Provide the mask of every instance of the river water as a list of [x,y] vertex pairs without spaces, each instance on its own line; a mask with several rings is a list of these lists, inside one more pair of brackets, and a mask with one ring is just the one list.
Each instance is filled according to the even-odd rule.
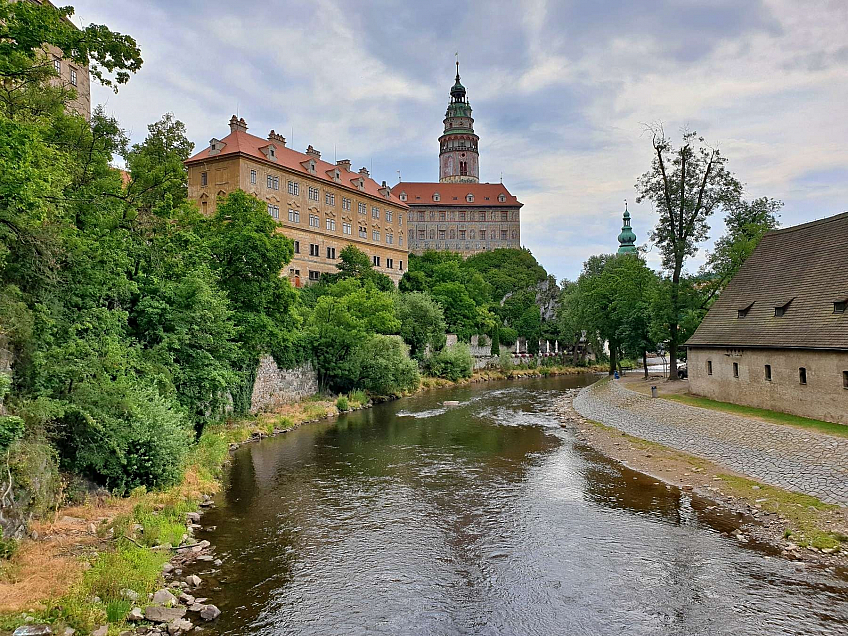
[[[240,448],[235,454],[225,488],[202,522],[217,529],[200,533],[216,546],[222,567],[196,570],[204,580],[200,593],[211,598],[224,613],[205,633],[242,635],[455,634],[521,635],[550,634],[845,634],[848,623],[848,582],[821,570],[794,565],[722,534],[733,527],[703,501],[627,470],[586,447],[560,427],[552,409],[565,390],[594,381],[590,375],[500,383],[486,383],[402,399]],[[460,400],[459,407],[443,408],[443,400]]]

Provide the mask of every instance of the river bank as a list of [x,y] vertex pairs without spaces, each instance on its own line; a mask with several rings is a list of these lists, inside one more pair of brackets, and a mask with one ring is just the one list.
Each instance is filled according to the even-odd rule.
[[735,535],[740,543],[750,543],[766,547],[774,554],[801,564],[812,564],[848,574],[848,511],[845,507],[825,503],[816,498],[762,483],[712,461],[625,433],[615,428],[582,416],[572,405],[579,390],[567,392],[558,408],[563,427],[569,429],[580,440],[596,450],[632,469],[652,477],[668,487],[695,493],[714,502],[718,513],[734,516],[742,524]]
[[[211,504],[211,497],[220,489],[222,474],[231,453],[243,444],[291,432],[304,424],[335,417],[340,414],[335,398],[317,396],[283,407],[274,413],[230,420],[209,427],[193,449],[181,483],[162,492],[136,491],[130,497],[93,496],[82,505],[59,508],[51,518],[33,522],[29,537],[21,542],[13,558],[0,564],[0,633],[7,634],[20,625],[51,624],[54,633],[93,632],[108,623],[112,634],[131,627],[125,618],[137,601],[141,606],[165,583],[182,598],[181,606],[189,607],[210,604],[209,598],[198,604],[190,595],[191,583],[180,579],[182,566],[198,558],[214,561],[214,546],[193,541],[193,533],[201,528],[199,515]],[[456,382],[438,378],[423,378],[416,393],[489,381],[578,374],[598,370],[594,368],[560,367],[540,367],[535,369],[483,370]],[[349,410],[368,408],[373,402],[350,401]],[[390,396],[376,401],[402,397]]]

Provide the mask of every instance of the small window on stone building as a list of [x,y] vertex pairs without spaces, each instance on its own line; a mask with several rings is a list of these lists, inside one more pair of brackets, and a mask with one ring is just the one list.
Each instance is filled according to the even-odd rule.
[[734,379],[739,377],[739,367],[738,363],[734,362],[733,365],[733,375]]
[[753,306],[753,302],[743,308],[738,309],[737,318],[741,319],[746,317],[750,311]]
[[772,372],[771,365],[766,364],[768,365],[764,365],[764,379],[767,381],[772,381]]
[[204,187],[208,185],[208,172],[204,171],[202,171],[200,177],[200,183],[201,187]]
[[833,313],[844,313],[848,307],[848,301],[839,301],[832,303],[834,304]]
[[712,365],[712,361],[708,359],[707,364],[707,373],[708,375],[712,375],[713,373]]
[[799,382],[802,386],[807,384],[807,372],[806,368],[802,367],[800,368],[799,369]]
[[75,69],[71,69],[70,74],[70,81],[73,86],[77,86],[77,72]]
[[843,388],[848,389],[848,371],[842,371]]

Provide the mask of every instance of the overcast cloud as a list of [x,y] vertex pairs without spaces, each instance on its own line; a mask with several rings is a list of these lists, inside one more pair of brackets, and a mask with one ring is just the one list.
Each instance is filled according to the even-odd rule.
[[[467,88],[481,145],[481,181],[502,181],[523,202],[522,239],[548,271],[559,277],[575,278],[587,256],[616,249],[624,198],[629,201],[639,244],[645,244],[657,216],[648,204],[635,205],[634,182],[651,162],[650,138],[643,133],[644,124],[659,121],[678,139],[681,126],[693,128],[720,147],[751,198],[768,195],[785,201],[781,224],[790,225],[848,211],[848,3],[843,0],[626,0],[427,2],[154,0],[67,0],[75,5],[77,24],[102,23],[136,38],[142,50],[143,68],[118,95],[93,87],[93,102],[103,103],[137,142],[145,136],[147,124],[169,111],[185,122],[197,149],[228,133],[227,120],[237,109],[255,135],[265,136],[272,127],[300,151],[311,143],[327,158],[351,158],[355,167],[372,166],[375,180],[429,181],[438,180],[438,139],[454,73],[454,52],[459,51],[463,83]],[[720,217],[713,220],[713,238],[722,232]],[[692,263],[693,270],[703,259],[703,251]],[[655,249],[648,262],[658,265]]]

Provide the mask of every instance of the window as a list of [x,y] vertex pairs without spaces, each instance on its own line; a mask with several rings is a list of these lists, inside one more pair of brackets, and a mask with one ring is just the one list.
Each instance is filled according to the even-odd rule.
[[360,226],[359,228],[359,232],[358,233],[360,238],[367,238],[367,230],[364,226]]
[[375,219],[379,219],[380,217],[379,208],[377,207],[372,207],[372,218]]
[[318,216],[310,214],[309,217],[309,226],[312,227],[316,227],[316,228],[320,227],[320,221]]
[[334,206],[335,204],[335,197],[334,193],[330,193],[329,192],[325,193],[325,204]]
[[507,231],[506,229],[502,229],[501,231],[500,229],[500,236],[501,240],[506,240],[507,238]]
[[460,229],[459,232],[459,240],[465,240],[466,238],[466,230],[462,229]]
[[469,202],[469,203],[474,201],[474,195],[469,193],[466,197],[466,201]]
[[325,226],[327,230],[334,231],[336,230],[336,223],[335,219],[334,219],[329,218],[325,219]]
[[387,258],[386,261],[386,268],[391,269],[393,269],[393,259],[389,258]]
[[508,219],[508,212],[506,211],[502,211],[501,214],[501,221],[507,221]]
[[294,252],[295,254],[299,254],[300,252],[300,245],[298,240],[295,240],[294,243]]
[[848,389],[848,371],[842,371],[843,388]]
[[361,214],[366,214],[367,212],[367,206],[365,203],[361,202],[358,205],[358,212]]
[[745,318],[748,314],[753,306],[754,303],[750,303],[750,304],[743,308],[737,310],[737,317],[740,319]]
[[77,86],[77,72],[73,67],[70,71],[70,81],[73,86]]
[[315,201],[319,201],[319,187],[308,186],[308,196],[309,200]]
[[433,196],[433,200],[437,202],[440,201],[440,195],[437,193],[436,192]]
[[334,247],[327,247],[326,249],[327,259],[335,260],[336,256],[336,248]]
[[58,58],[54,58],[53,63],[54,70],[57,75],[61,75],[61,60]]
[[273,218],[278,220],[279,218],[279,206],[269,203],[267,206],[268,212]]
[[[460,175],[464,176],[468,174],[467,169],[467,162],[463,161],[459,161],[460,169]],[[460,145],[464,148],[464,143]]]
[[267,175],[267,188],[275,190],[279,190],[280,186],[279,177],[275,177],[271,175]]
[[376,242],[380,242],[380,231],[378,230],[372,230],[372,240]]
[[295,223],[299,223],[300,219],[299,216],[299,211],[291,209],[289,209],[288,212],[288,220],[291,222]]
[[712,375],[713,373],[712,362],[713,361],[709,360],[707,362],[707,373],[708,375]]
[[505,202],[506,198],[504,194],[500,194],[498,197],[498,201],[501,202]]
[[807,383],[807,372],[806,368],[800,366],[799,371],[799,381],[801,385],[806,385]]
[[838,301],[833,303],[834,305],[833,314],[841,313],[839,314],[844,313],[848,307],[848,301]]
[[446,214],[444,211],[440,211],[438,217],[440,222],[441,221],[445,221],[446,219]]
[[393,242],[393,234],[389,233],[387,233],[386,236],[386,243],[388,244],[392,244]]
[[405,192],[402,192],[400,195],[400,200],[405,202],[406,200],[407,202],[407,196]]
[[251,169],[250,172],[250,183],[254,186],[257,182],[257,172],[255,169]]
[[768,365],[764,365],[764,377],[765,381],[772,381],[772,372],[771,365],[766,364]]
[[320,275],[321,275],[319,271],[309,270],[309,272],[308,277],[310,281],[317,281],[320,279]]
[[418,216],[417,220],[421,222],[425,221],[425,214],[422,210],[422,212],[418,212]]
[[738,363],[734,362],[733,365],[733,375],[734,379],[739,377],[739,367]]
[[[288,194],[295,196],[299,196],[299,183],[294,181],[288,181],[287,188]],[[275,189],[279,188],[278,183]]]
[[342,200],[342,209],[345,210],[351,210],[351,201],[349,198],[343,197]]
[[445,230],[443,229],[439,229],[438,233],[439,235],[439,240],[444,240],[445,238]]
[[310,256],[314,256],[316,257],[320,255],[320,247],[318,244],[314,244],[310,243]]
[[379,267],[380,265],[380,256],[375,255],[375,256],[372,257],[372,261],[373,265]]
[[464,211],[460,211],[459,214],[459,220],[461,221],[465,221],[466,219],[466,212]]
[[[399,261],[399,270],[402,271],[403,271],[403,261]],[[844,372],[847,374],[848,374],[848,372]],[[847,386],[846,388],[848,388]]]
[[485,241],[487,232],[485,229],[481,229],[480,232],[480,239]]
[[392,211],[386,208],[385,213],[385,220],[388,222],[392,222]]
[[350,235],[352,234],[352,227],[351,223],[347,222],[343,222],[343,234]]
[[208,185],[208,172],[204,171],[201,174],[200,183],[201,187],[204,187]]

